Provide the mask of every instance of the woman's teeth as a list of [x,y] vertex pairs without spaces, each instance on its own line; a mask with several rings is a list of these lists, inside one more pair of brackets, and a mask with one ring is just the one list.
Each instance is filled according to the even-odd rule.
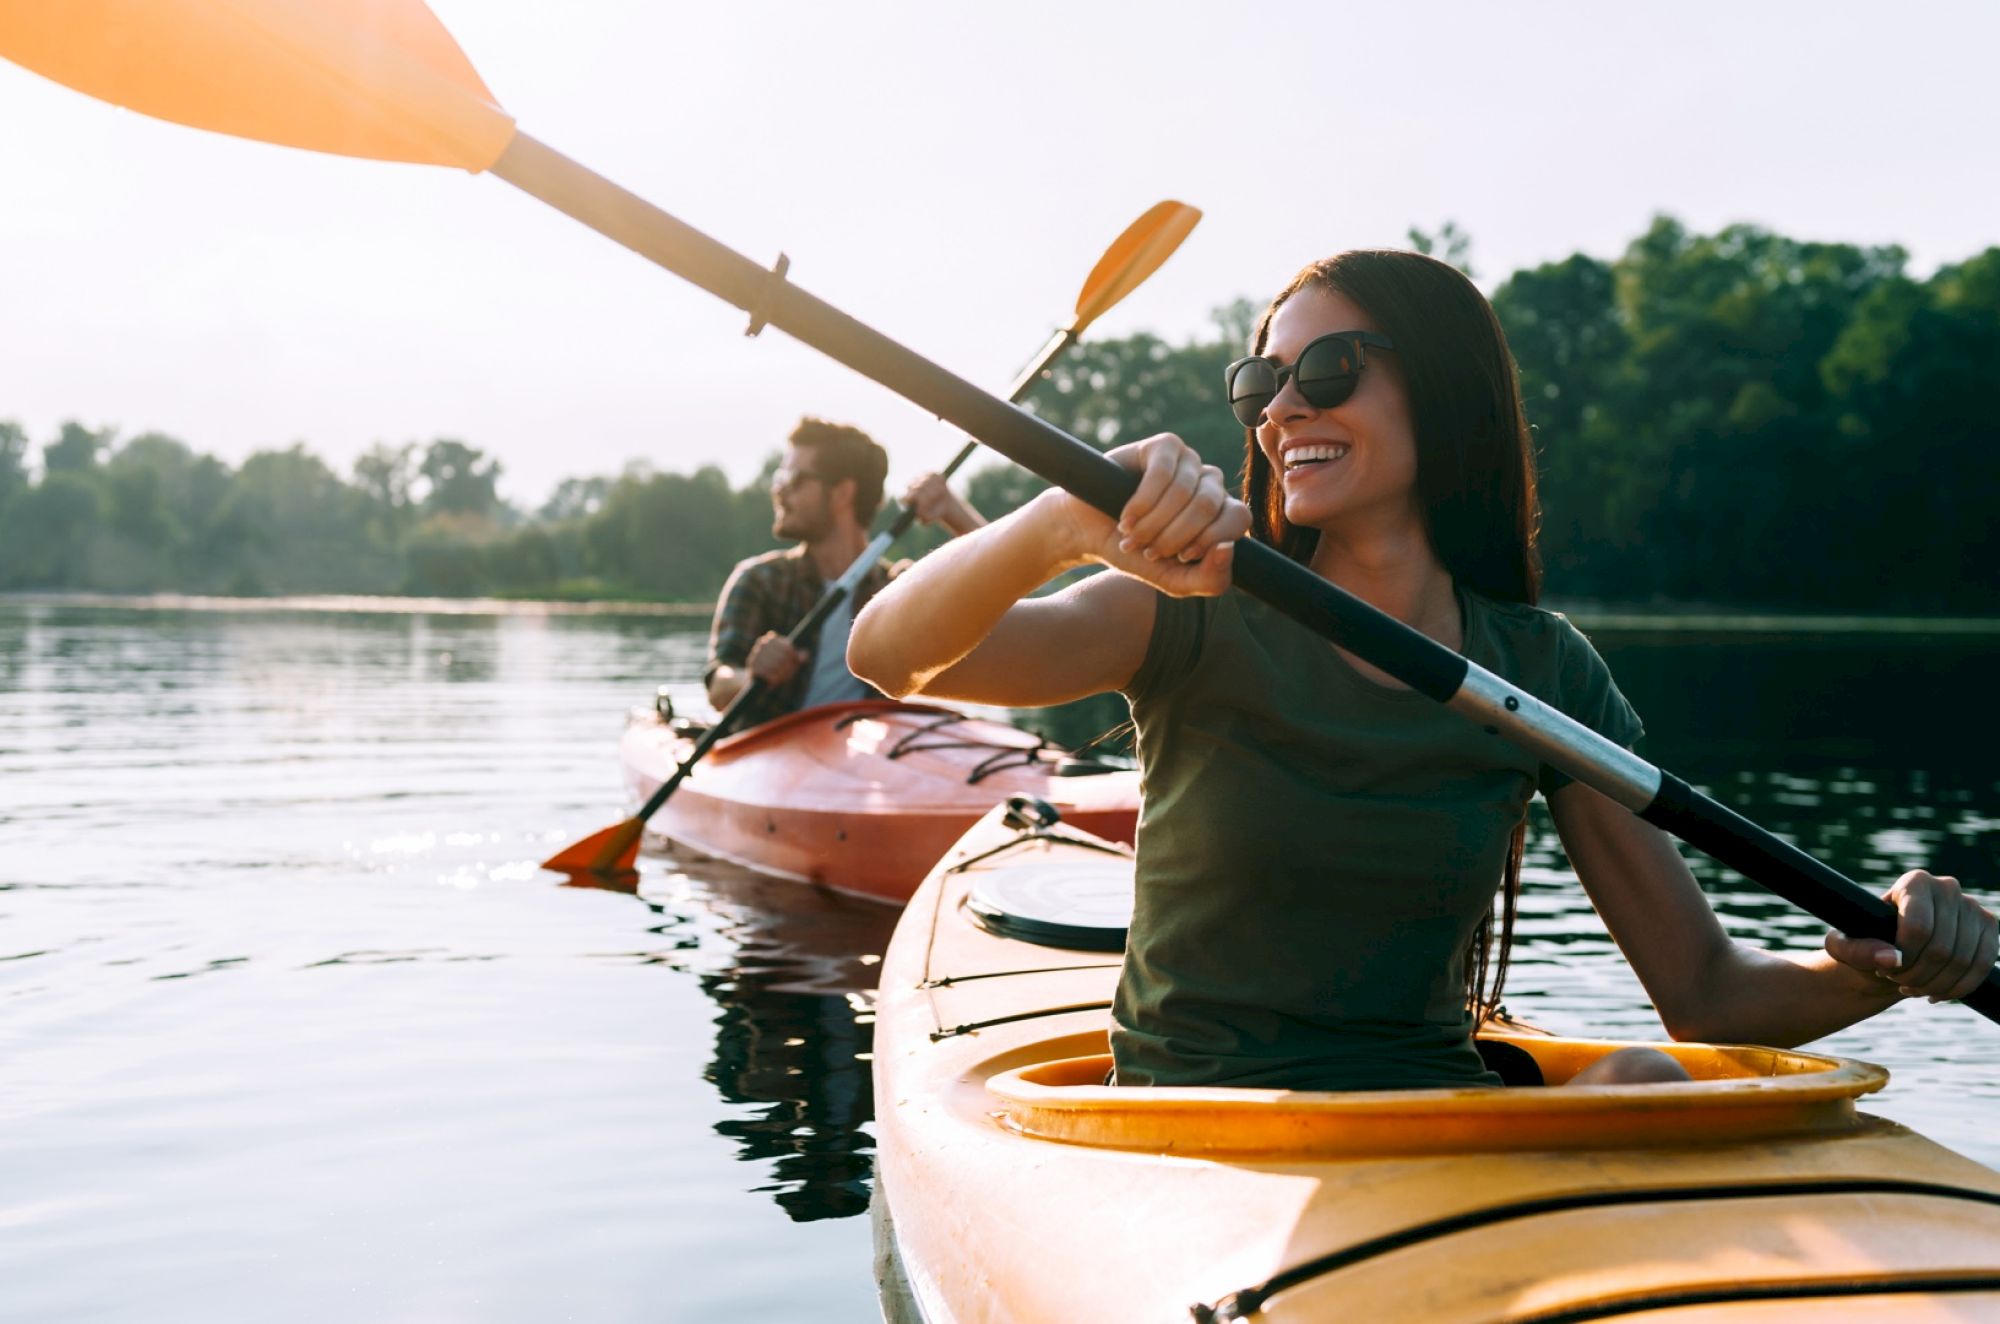
[[1346,444],[1327,444],[1296,447],[1284,454],[1284,466],[1288,471],[1306,464],[1334,460],[1344,457],[1352,447]]

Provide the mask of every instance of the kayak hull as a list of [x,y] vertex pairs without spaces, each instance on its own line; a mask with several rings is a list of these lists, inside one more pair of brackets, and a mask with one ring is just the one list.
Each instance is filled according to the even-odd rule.
[[[1123,770],[1061,776],[1061,752],[1019,728],[934,707],[877,700],[824,706],[795,713],[719,741],[650,821],[648,829],[685,848],[776,876],[902,904],[937,860],[990,808],[1013,795],[1027,795],[1048,801],[1070,821],[1116,841],[1132,840],[1139,809],[1138,775]],[[668,779],[694,743],[648,709],[632,712],[620,746],[629,796],[641,803]]]
[[[885,956],[876,1011],[875,1073],[881,1213],[906,1316],[930,1321],[1263,1319],[1267,1320],[1558,1321],[1619,1317],[1668,1324],[1847,1319],[2000,1320],[2000,1175],[1853,1105],[1887,1076],[1868,1064],[1769,1049],[1665,1044],[1699,1079],[1685,1084],[1321,1094],[1263,1090],[1107,1088],[1101,1081],[1116,958],[997,937],[968,918],[967,897],[998,871],[1130,868],[1126,861],[1057,841],[1026,841],[961,869],[953,867],[1017,836],[992,815],[949,855],[912,901]],[[1489,1036],[1526,1052],[1554,1083],[1618,1044],[1560,1039],[1511,1025]]]

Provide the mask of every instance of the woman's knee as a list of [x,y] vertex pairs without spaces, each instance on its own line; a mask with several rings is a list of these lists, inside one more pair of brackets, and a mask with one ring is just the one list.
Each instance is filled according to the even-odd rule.
[[1634,1047],[1617,1050],[1602,1057],[1570,1079],[1569,1084],[1599,1085],[1661,1083],[1692,1080],[1691,1074],[1673,1056],[1660,1050],[1646,1047]]

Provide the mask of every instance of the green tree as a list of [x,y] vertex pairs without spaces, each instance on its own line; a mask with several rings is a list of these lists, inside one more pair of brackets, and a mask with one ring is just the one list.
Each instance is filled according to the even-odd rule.
[[16,496],[0,526],[0,574],[8,588],[81,588],[91,586],[89,574],[92,547],[103,521],[103,500],[97,486],[80,473],[59,470],[47,475],[39,485]]
[[429,516],[411,532],[403,548],[404,576],[400,591],[422,595],[451,596],[475,596],[493,592],[496,580],[489,562],[489,551],[497,533],[491,521],[479,515],[446,512]]
[[393,547],[399,544],[415,512],[412,490],[417,477],[414,443],[393,447],[379,441],[356,460],[354,467],[355,484],[367,504],[372,525],[379,538],[385,545]]
[[121,444],[103,465],[101,480],[106,499],[106,528],[96,572],[98,586],[126,590],[215,587],[193,556],[197,533],[209,524],[228,491],[232,476],[227,467],[212,457],[199,455],[176,438],[150,431]]
[[[1094,446],[1108,449],[1166,431],[1178,435],[1233,478],[1243,465],[1244,435],[1223,401],[1222,378],[1225,365],[1243,353],[1254,314],[1251,304],[1240,300],[1211,312],[1212,334],[1175,346],[1150,333],[1083,343],[1058,363],[1032,388],[1025,405],[1031,412]],[[1015,509],[1047,485],[1016,465],[983,466],[968,480],[968,498],[990,519]]]
[[712,599],[738,558],[777,545],[769,533],[767,513],[763,536],[747,546],[740,540],[743,531],[740,508],[722,471],[707,465],[693,474],[626,475],[612,487],[601,511],[588,522],[583,535],[588,571],[604,580],[659,599],[693,601]]
[[540,594],[556,588],[565,576],[565,553],[560,535],[549,527],[537,524],[514,531],[489,545],[486,551],[486,569],[494,590],[507,593]]
[[240,582],[255,583],[268,592],[385,592],[398,586],[396,559],[368,535],[365,497],[347,485],[318,458],[297,443],[287,450],[258,452],[244,461],[218,519],[244,556],[236,571]]
[[1149,333],[1084,344],[1050,370],[1031,392],[1026,403],[1030,411],[1103,450],[1163,432],[1174,432],[1203,454],[1204,458],[1233,472],[1242,462],[1243,433],[1226,408],[1221,389],[1223,368],[1242,351],[1223,336],[1219,323],[1215,335],[1176,347]]
[[45,445],[43,453],[44,470],[49,473],[88,473],[96,469],[101,452],[108,448],[115,434],[115,429],[91,430],[74,421],[67,421],[60,425],[58,440]]
[[1550,585],[1561,592],[1603,593],[1614,562],[1642,555],[1637,519],[1650,502],[1651,483],[1631,481],[1645,472],[1616,421],[1623,416],[1617,402],[1630,389],[1624,370],[1632,345],[1617,298],[1615,272],[1611,265],[1581,254],[1516,273],[1495,290],[1492,301],[1519,366],[1522,397],[1534,433],[1544,511],[1543,548]]
[[1990,420],[1992,365],[2000,359],[2000,247],[1940,270],[1922,285],[1904,278],[1884,282],[1863,301],[1820,366],[1823,381],[1839,412],[1836,449],[1854,475],[1854,496],[1836,516],[1845,557],[1836,570],[1850,583],[1892,591],[1896,606],[1989,613],[2000,589],[2000,542],[1989,509],[1993,493],[2000,490],[2000,428]]
[[455,439],[442,438],[432,441],[424,452],[418,471],[429,486],[423,505],[428,513],[494,515],[498,511],[497,481],[502,469],[499,462],[486,456],[483,452]]
[[1906,255],[1898,248],[1801,242],[1742,224],[1702,237],[1663,217],[1631,247],[1619,265],[1620,297],[1634,341],[1629,366],[1634,382],[1623,424],[1643,459],[1656,458],[1655,499],[1639,520],[1651,590],[1668,598],[1829,605],[1851,601],[1855,586],[1838,584],[1822,570],[1842,553],[1845,519],[1870,498],[1857,456],[1839,429],[1839,411],[1827,394],[1819,366],[1869,292],[1900,274]]
[[602,510],[615,479],[600,476],[589,478],[569,478],[561,482],[537,514],[540,519],[553,522],[588,518]]
[[0,513],[4,511],[14,496],[28,487],[26,460],[28,444],[27,434],[20,424],[11,420],[0,420]]
[[1472,280],[1478,277],[1470,261],[1472,243],[1470,235],[1460,229],[1455,221],[1447,219],[1436,232],[1427,232],[1414,225],[1407,230],[1407,239],[1412,249],[1420,253],[1437,257],[1457,268]]

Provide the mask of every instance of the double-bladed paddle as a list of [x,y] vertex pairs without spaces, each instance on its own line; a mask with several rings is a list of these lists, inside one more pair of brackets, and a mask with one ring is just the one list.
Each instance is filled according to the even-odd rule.
[[[451,165],[495,174],[751,314],[753,328],[768,323],[861,372],[1115,518],[1138,478],[1085,444],[937,366],[786,281],[783,262],[770,272],[515,129],[443,26],[415,0],[0,0],[0,55],[86,93],[151,115],[244,137],[367,158]],[[1888,902],[1671,775],[1256,541],[1245,539],[1233,556],[1234,584],[1411,687],[1522,747],[1850,935],[1895,941],[1896,913]],[[2000,1022],[2000,972],[1991,972],[1964,1002]]]
[[[1009,401],[1019,402],[1047,368],[1099,317],[1135,289],[1171,255],[1199,220],[1201,211],[1178,201],[1161,201],[1132,223],[1100,258],[1080,291],[1071,322],[1056,332],[1010,387]],[[542,862],[545,869],[572,875],[622,873],[633,867],[646,823],[664,804],[716,742],[731,731],[744,708],[768,687],[763,678],[754,674],[661,785],[630,818],[575,842]],[[838,604],[854,593],[869,570],[915,520],[917,511],[907,505],[838,578],[829,584],[804,618],[785,637],[794,646],[813,633]],[[977,439],[968,441],[941,472],[947,479],[977,450]]]

